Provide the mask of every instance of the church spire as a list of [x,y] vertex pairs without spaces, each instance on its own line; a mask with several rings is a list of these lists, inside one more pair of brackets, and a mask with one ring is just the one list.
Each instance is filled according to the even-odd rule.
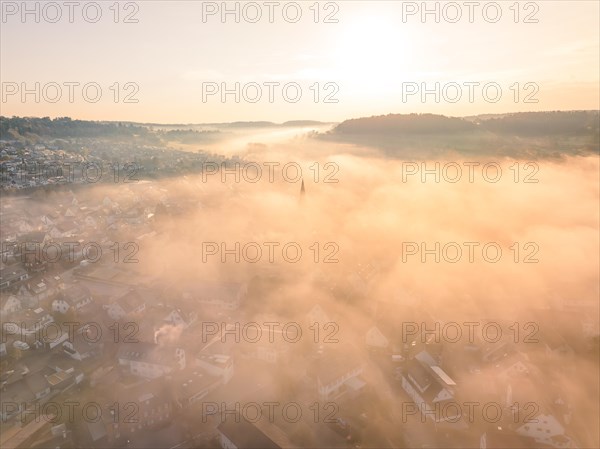
[[300,193],[299,202],[302,203],[304,202],[306,192],[305,189],[304,181],[302,178]]

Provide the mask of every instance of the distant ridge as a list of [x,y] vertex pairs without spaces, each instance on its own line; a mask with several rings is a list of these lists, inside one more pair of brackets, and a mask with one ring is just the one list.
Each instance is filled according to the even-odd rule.
[[239,121],[231,122],[209,123],[199,123],[177,124],[144,123],[130,123],[133,124],[145,126],[172,127],[189,127],[206,126],[228,128],[251,128],[280,127],[309,126],[328,125],[334,122],[324,122],[309,120],[294,120],[282,123],[278,123],[267,121]]
[[344,121],[331,130],[330,134],[389,134],[412,135],[427,134],[425,135],[477,132],[483,130],[504,133],[514,133],[518,135],[539,135],[572,133],[577,134],[598,131],[598,125],[599,111],[551,111],[547,112],[526,112],[502,114],[487,114],[462,118],[431,114],[392,114],[352,119]]
[[600,110],[578,111],[525,112],[502,114],[487,114],[462,118],[431,114],[391,114],[346,120],[327,132],[318,134],[318,139],[381,149],[387,157],[415,157],[420,158],[435,157],[445,154],[480,155],[493,155],[511,157],[559,157],[566,154],[575,155],[600,154]]
[[331,132],[333,134],[377,134],[382,133],[391,134],[438,134],[462,132],[477,131],[477,126],[473,123],[461,118],[449,117],[443,115],[427,114],[416,114],[393,114],[346,120],[335,127]]
[[265,121],[241,121],[226,123],[174,125],[150,123],[141,123],[122,121],[92,121],[72,119],[68,117],[59,117],[52,119],[48,117],[8,117],[0,116],[0,139],[11,139],[18,135],[22,136],[54,138],[76,138],[80,137],[93,138],[135,138],[158,143],[160,139],[177,140],[189,143],[206,143],[219,138],[219,133],[225,134],[236,129],[261,128],[302,127],[309,126],[330,125],[323,122],[304,120],[289,121],[281,124]]

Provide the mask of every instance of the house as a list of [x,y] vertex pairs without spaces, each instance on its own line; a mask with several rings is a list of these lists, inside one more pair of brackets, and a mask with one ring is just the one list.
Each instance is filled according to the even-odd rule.
[[73,237],[79,233],[79,225],[72,220],[67,219],[57,223],[53,226],[49,232],[49,234],[52,238],[56,239],[69,237]]
[[191,300],[199,304],[217,307],[222,309],[233,310],[237,309],[247,294],[247,284],[243,283],[231,282],[222,283],[214,282],[202,282],[194,287],[194,290],[183,293],[183,298],[187,300]]
[[5,421],[32,407],[38,401],[49,395],[51,391],[50,386],[45,376],[42,372],[29,373],[26,369],[14,382],[8,383],[3,382],[2,391],[2,406],[0,411],[2,420]]
[[497,342],[482,343],[479,348],[480,357],[483,363],[490,363],[494,364],[508,356],[512,355],[515,349],[513,343],[504,339]]
[[40,339],[39,337],[35,343],[40,347],[46,348],[51,350],[60,345],[64,342],[69,339],[69,330],[65,329],[64,330],[57,324],[52,324],[52,331],[50,329],[42,334]]
[[44,246],[52,240],[50,236],[46,232],[42,231],[35,231],[31,232],[28,232],[19,236],[17,240],[18,244],[19,254],[23,254],[27,252],[40,252]]
[[73,386],[82,382],[84,378],[84,374],[79,370],[72,369],[67,371],[57,371],[45,377],[53,390],[62,391]]
[[242,346],[242,351],[245,356],[252,357],[265,362],[273,364],[280,363],[284,363],[289,360],[290,352],[290,343],[285,341],[280,331],[263,328],[260,333],[255,336],[251,336],[243,339]]
[[77,209],[75,208],[67,208],[67,209],[64,214],[65,217],[71,218],[76,216],[76,213]]
[[461,415],[461,411],[455,407],[445,407],[445,404],[453,403],[455,396],[455,389],[456,383],[441,368],[427,351],[421,351],[412,359],[408,361],[402,374],[401,384],[403,389],[418,407],[422,415],[438,423],[445,421],[455,422]]
[[19,264],[15,264],[0,269],[0,290],[5,290],[18,284],[28,279],[30,277],[24,267]]
[[64,357],[65,354],[55,353],[48,359],[47,366],[54,372],[61,372],[74,373],[76,370],[76,365],[80,365],[72,359]]
[[123,222],[130,225],[139,225],[143,223],[146,216],[144,212],[143,208],[136,206],[132,206],[130,209],[124,210],[120,217]]
[[103,342],[96,342],[91,338],[86,338],[80,333],[75,333],[71,340],[64,341],[62,345],[65,354],[74,359],[80,361],[102,355],[103,346]]
[[28,373],[23,377],[28,387],[34,395],[36,401],[41,399],[45,397],[50,394],[50,386],[45,375],[40,371],[33,373]]
[[178,405],[183,408],[189,406],[202,399],[219,386],[222,385],[222,377],[211,374],[209,372],[197,367],[190,366],[180,372],[175,372],[167,377],[168,382],[173,386],[175,400]]
[[15,314],[12,318],[10,322],[3,322],[3,329],[9,333],[23,335],[40,333],[40,331],[54,321],[53,317],[44,308],[38,307],[40,308],[23,310]]
[[[556,448],[570,448],[575,446],[566,429],[572,418],[572,409],[564,400],[566,396],[557,385],[546,385],[542,382],[534,381],[530,377],[512,378],[507,388],[506,399],[506,405],[510,404],[513,417],[512,421],[516,424],[516,434],[535,440],[536,445],[545,445]],[[535,403],[535,407],[530,406]]]
[[48,298],[56,292],[58,283],[53,278],[42,278],[38,277],[36,278],[30,278],[26,284],[22,284],[17,291],[17,295],[24,307],[35,308],[39,306],[40,301]]
[[93,299],[89,290],[87,287],[80,285],[73,285],[60,292],[57,298],[52,303],[52,310],[63,314],[72,309],[76,311],[79,310],[86,305],[92,302]]
[[140,340],[138,330],[140,331],[145,328],[140,329],[136,322],[121,323],[117,323],[108,316],[101,305],[94,301],[78,310],[77,319],[81,322],[81,326],[75,331],[79,333],[85,333],[89,339],[107,344],[122,342],[135,342]]
[[35,402],[35,396],[32,392],[23,378],[7,385],[3,384],[2,389],[1,401],[2,405],[0,409],[0,417],[4,423],[5,422],[18,415],[28,406],[26,405]]
[[129,438],[143,432],[148,432],[166,425],[172,421],[173,417],[172,400],[165,386],[152,382],[148,382],[131,387],[118,387],[106,398],[101,406],[102,410],[101,419],[94,422],[88,420],[87,427],[94,447],[125,447]]
[[103,306],[107,311],[110,318],[114,320],[120,320],[126,318],[131,318],[136,316],[143,312],[146,308],[145,298],[135,289],[131,289],[107,306]]
[[197,321],[198,316],[196,310],[187,310],[183,308],[172,308],[168,314],[164,319],[164,321],[175,326],[183,326],[183,328],[187,328]]
[[335,400],[345,394],[349,393],[358,394],[366,384],[360,377],[364,368],[357,354],[357,350],[348,344],[340,348],[326,352],[311,365],[310,372],[316,381],[318,394],[320,400],[327,401]]
[[97,228],[98,224],[98,222],[93,216],[89,215],[87,215],[84,220],[84,225],[88,228]]
[[556,448],[572,448],[576,447],[571,438],[565,434],[565,428],[556,417],[551,414],[540,413],[533,418],[531,422],[522,425],[516,429],[516,433],[524,437],[533,439],[537,445],[545,445]]
[[184,369],[186,365],[185,351],[183,349],[151,343],[141,342],[135,343],[125,343],[121,344],[118,350],[117,355],[118,362],[120,367],[134,375],[145,378],[150,379],[161,377],[174,371]]
[[26,269],[33,271],[41,271],[45,269],[47,264],[45,257],[46,245],[50,243],[52,239],[50,235],[42,231],[34,231],[21,235],[18,239],[17,254]]
[[256,426],[243,418],[238,420],[229,418],[223,421],[217,428],[220,438],[221,447],[224,449],[243,449],[250,448],[277,449],[281,447],[277,444]]
[[509,354],[505,357],[494,364],[494,369],[496,378],[505,381],[509,381],[512,379],[530,375],[533,368],[527,355],[521,352],[515,352]]
[[4,318],[9,316],[21,310],[21,303],[17,297],[13,295],[0,295],[0,316]]
[[51,214],[46,214],[41,217],[41,219],[42,223],[46,226],[49,227],[53,225],[55,223],[56,217],[52,217]]
[[232,377],[234,372],[234,364],[232,356],[221,354],[210,354],[205,351],[201,351],[196,357],[196,365],[210,374],[221,378],[223,384],[227,384]]

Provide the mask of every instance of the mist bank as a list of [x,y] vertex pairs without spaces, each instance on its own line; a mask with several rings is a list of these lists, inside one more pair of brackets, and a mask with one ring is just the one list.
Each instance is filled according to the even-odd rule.
[[38,143],[51,139],[93,139],[97,141],[134,143],[141,145],[153,145],[187,151],[209,151],[222,154],[243,154],[265,145],[301,139],[316,140],[330,146],[334,144],[345,145],[348,151],[356,154],[359,146],[367,157],[377,152],[381,157],[421,159],[463,156],[489,156],[537,159],[542,158],[559,158],[565,155],[596,155],[600,153],[600,111],[589,111],[560,111],[501,114],[486,114],[468,117],[452,117],[430,114],[396,114],[350,119],[338,124],[301,120],[282,123],[247,121],[238,122],[176,125],[166,124],[141,124],[126,122],[96,122],[73,120],[67,117],[53,119],[39,118],[0,117],[0,140],[14,140],[17,144]]
[[52,119],[48,117],[8,117],[0,116],[0,140],[55,139],[78,138],[103,138],[117,140],[135,139],[142,142],[156,143],[174,141],[184,143],[211,143],[232,133],[264,129],[276,130],[284,128],[296,128],[315,127],[320,128],[332,124],[309,120],[297,120],[280,123],[264,121],[239,121],[227,123],[177,124],[142,123],[119,121],[90,121],[73,119],[69,117],[59,117]]
[[[448,151],[428,160],[396,160],[373,147],[324,141],[309,133],[296,138],[267,132],[214,145],[216,153],[238,148],[240,156],[223,167],[213,162],[209,170],[135,182],[96,183],[75,191],[50,189],[28,198],[9,198],[2,201],[3,240],[17,234],[26,223],[42,229],[44,217],[72,222],[88,230],[77,239],[99,243],[104,249],[104,259],[72,269],[78,283],[89,283],[97,301],[108,304],[113,299],[105,278],[143,290],[149,310],[140,321],[140,338],[152,343],[158,334],[166,344],[184,349],[191,360],[200,350],[202,323],[215,323],[226,329],[236,323],[301,322],[316,305],[327,315],[320,323],[334,323],[336,342],[319,348],[306,326],[303,340],[297,344],[282,343],[292,362],[268,365],[266,374],[238,375],[240,390],[229,384],[206,399],[220,403],[226,397],[247,401],[313,401],[317,375],[327,367],[342,368],[347,361],[364,364],[363,379],[368,387],[359,400],[338,398],[339,417],[357,422],[368,416],[362,438],[364,447],[416,447],[415,442],[430,441],[431,447],[478,447],[479,438],[490,425],[479,414],[467,431],[433,430],[417,418],[404,419],[402,404],[414,404],[404,393],[388,356],[371,353],[366,336],[370,330],[404,329],[406,324],[427,329],[407,345],[405,370],[422,349],[434,355],[445,372],[457,383],[458,401],[537,404],[544,413],[560,399],[573,409],[568,432],[578,447],[598,447],[598,439],[585,429],[593,429],[598,417],[597,364],[599,273],[600,269],[599,158],[595,155],[532,159],[480,153],[464,158]],[[474,324],[478,336],[488,322],[502,326],[509,342],[431,340],[423,337],[437,325],[441,330],[456,322],[468,337],[467,323]],[[214,285],[246,284],[247,292],[237,309],[213,310],[201,301],[203,291]],[[197,312],[199,324],[189,330],[164,325],[164,313],[170,307]],[[298,433],[315,440],[297,445],[322,448],[321,428],[313,422],[307,428],[277,422],[290,437]],[[244,343],[227,340],[238,370],[256,365],[248,360]],[[115,247],[135,249],[135,263],[115,262]],[[568,341],[569,355],[547,348],[557,334]],[[499,376],[510,364],[525,365],[528,373],[519,377]],[[247,396],[235,392],[246,392],[249,376],[264,387]],[[476,357],[496,350],[501,358],[483,362]],[[531,328],[534,324],[536,343],[523,342]]]

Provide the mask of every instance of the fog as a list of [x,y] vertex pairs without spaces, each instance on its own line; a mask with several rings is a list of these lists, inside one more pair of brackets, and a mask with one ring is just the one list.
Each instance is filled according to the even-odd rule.
[[[561,300],[594,301],[598,296],[598,168],[598,157],[567,157],[558,161],[536,161],[536,174],[524,182],[525,175],[533,173],[534,167],[522,168],[528,161],[504,159],[443,159],[415,162],[356,156],[359,148],[335,155],[336,148],[307,140],[279,145],[254,142],[247,145],[244,161],[227,173],[187,176],[185,180],[167,180],[143,193],[151,195],[153,189],[164,188],[168,198],[198,203],[196,207],[187,208],[183,216],[169,219],[165,226],[168,231],[144,249],[149,254],[140,262],[152,270],[163,264],[175,271],[167,276],[185,279],[182,269],[190,271],[189,276],[233,272],[248,276],[258,269],[256,265],[243,262],[222,264],[219,253],[204,264],[191,264],[186,267],[171,263],[173,257],[192,258],[203,242],[336,242],[339,246],[339,261],[333,268],[348,269],[355,263],[375,261],[382,267],[381,282],[377,283],[377,299],[394,298],[394,290],[406,290],[439,306],[477,308],[496,313],[519,307],[549,307]],[[403,242],[426,242],[431,250],[435,243],[458,242],[464,253],[456,263],[445,262],[435,263],[433,254],[422,264],[420,253],[402,258]],[[474,261],[470,262],[464,242],[498,243],[503,251],[500,262],[485,262],[480,247],[474,250]],[[279,169],[288,162],[301,165],[306,189],[305,201],[300,202],[300,181],[286,182]],[[422,183],[421,168],[436,171],[436,165],[458,164],[463,171],[458,182],[448,182],[438,169],[438,180],[431,172]],[[531,263],[522,263],[527,254],[520,254],[517,264],[510,246],[516,242],[538,244]],[[307,275],[328,266],[305,260],[285,267]],[[498,164],[503,170],[498,182],[487,181],[482,174],[482,166],[487,163]],[[254,179],[258,172],[249,162],[258,164],[262,170],[261,180],[253,184],[244,178]],[[274,182],[268,181],[270,163],[280,164],[273,171]],[[316,170],[309,167],[316,163],[320,166],[319,181],[315,183]],[[473,182],[469,182],[468,165],[473,162]],[[455,178],[457,171],[449,167],[447,178]],[[515,165],[520,164],[519,180],[515,183]],[[323,182],[328,173],[335,182]],[[290,168],[289,178],[295,177],[295,168]],[[407,174],[417,166],[418,174]],[[327,169],[322,169],[326,163],[335,163]],[[492,180],[498,173],[490,169]]]
[[[360,411],[370,420],[361,431],[362,447],[409,447],[432,436],[417,415],[405,417],[407,400],[380,354],[369,349],[365,339],[372,326],[395,329],[412,348],[402,350],[409,360],[421,349],[440,356],[440,365],[458,384],[461,401],[488,398],[506,407],[515,402],[540,404],[540,413],[555,405],[558,396],[569,404],[569,420],[577,447],[593,447],[599,443],[594,431],[598,418],[597,360],[581,327],[585,322],[597,336],[599,285],[599,157],[570,156],[532,161],[506,158],[460,158],[450,153],[433,160],[404,160],[385,158],[377,149],[322,141],[296,130],[267,132],[263,129],[212,144],[210,152],[237,156],[237,164],[224,169],[208,163],[202,173],[122,184],[89,185],[73,190],[51,191],[28,199],[34,210],[64,209],[75,195],[79,204],[124,210],[140,205],[151,220],[139,226],[125,224],[102,233],[111,242],[135,242],[140,247],[128,269],[147,280],[149,308],[171,305],[198,312],[199,324],[192,328],[154,322],[144,333],[144,317],[140,318],[140,335],[163,346],[184,348],[189,361],[221,337],[235,355],[238,342],[221,334],[207,335],[205,323],[232,326],[236,323],[303,322],[308,311],[317,304],[334,324],[335,342],[312,344],[310,331],[303,325],[307,338],[298,344],[286,342],[292,363],[277,363],[255,371],[251,380],[262,387],[232,401],[296,401],[308,408],[312,401],[305,379],[319,360],[360,359],[368,391],[356,400],[337,399],[337,416],[349,419]],[[479,328],[490,321],[522,332],[505,334],[533,369],[525,378],[498,378],[499,364],[473,364],[465,350],[466,322],[477,324],[474,344],[484,348]],[[197,302],[198,292],[207,283],[244,283],[249,289],[238,310],[215,311]],[[479,438],[493,424],[477,414],[467,430],[440,427],[433,443],[479,448]],[[319,447],[323,443],[321,431],[306,424],[295,426],[279,419],[274,422],[299,446]],[[435,329],[435,324],[458,323],[464,331],[460,341],[412,332],[406,341],[406,323],[425,324],[425,331]],[[577,347],[567,356],[549,356],[544,337],[557,332],[576,336]],[[235,396],[225,385],[208,397],[218,402],[221,394]],[[535,344],[523,344],[527,335],[537,336]],[[15,205],[24,199],[10,198],[2,206]],[[89,284],[99,299],[106,291]],[[107,255],[98,265],[112,266]],[[163,378],[159,382],[169,387],[172,381]],[[534,388],[520,390],[523,381]]]

